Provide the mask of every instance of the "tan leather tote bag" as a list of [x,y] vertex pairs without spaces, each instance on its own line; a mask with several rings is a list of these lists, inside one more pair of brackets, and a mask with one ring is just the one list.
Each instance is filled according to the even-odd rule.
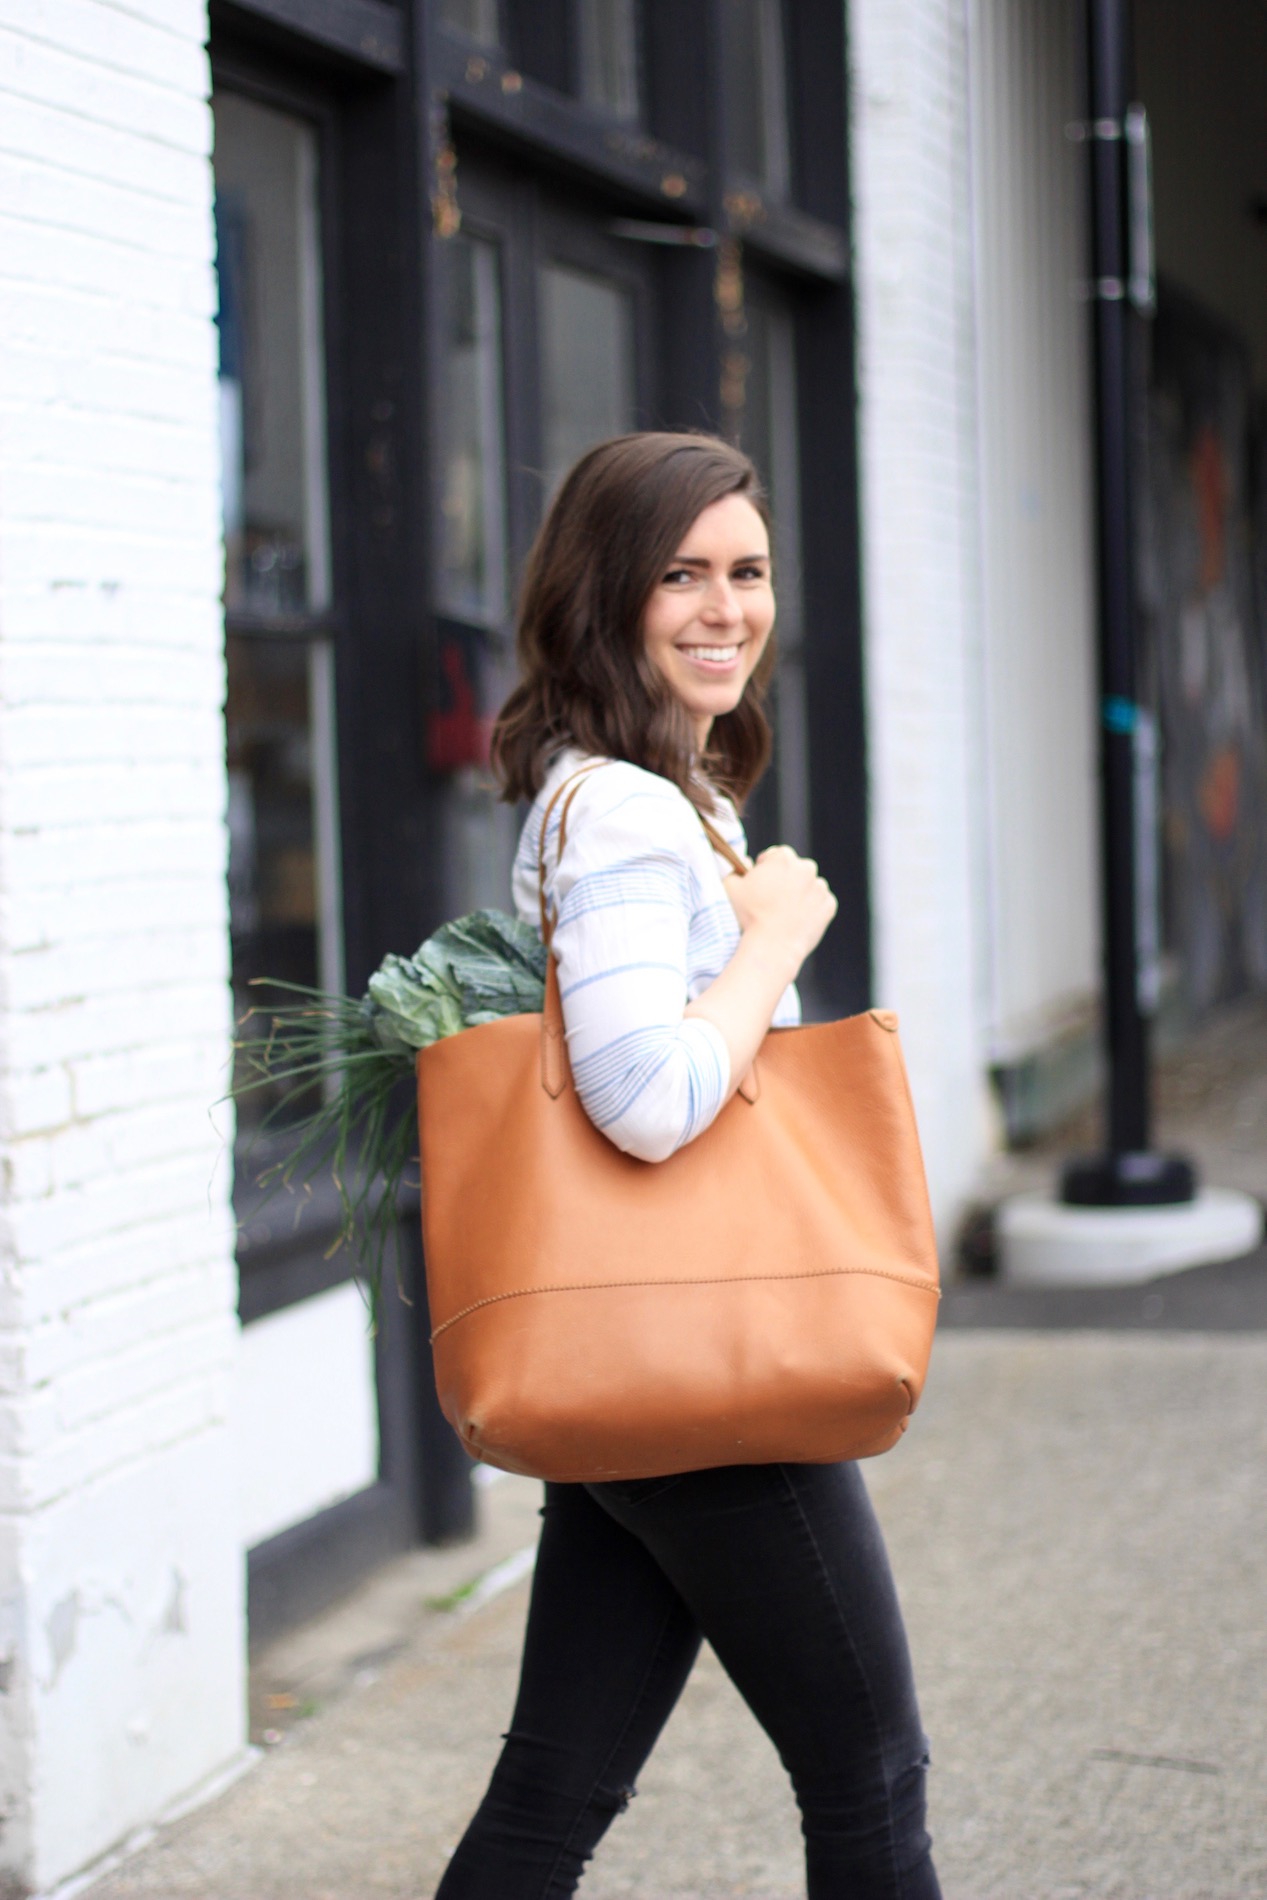
[[[504,1469],[560,1481],[626,1480],[739,1463],[836,1461],[881,1453],[898,1441],[919,1398],[930,1353],[939,1294],[936,1253],[920,1149],[894,1015],[878,1009],[834,1023],[770,1031],[749,1079],[706,1131],[662,1163],[647,1163],[620,1152],[587,1118],[569,1074],[555,961],[549,957],[544,1014],[509,1017],[441,1040],[417,1054],[424,1243],[437,1391],[445,1414],[472,1456]],[[551,941],[541,862],[542,934]],[[562,813],[559,855],[576,778]],[[716,847],[745,867],[714,833]]]

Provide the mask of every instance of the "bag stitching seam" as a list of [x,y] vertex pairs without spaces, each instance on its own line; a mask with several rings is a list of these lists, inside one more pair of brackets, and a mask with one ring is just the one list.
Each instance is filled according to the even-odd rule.
[[582,1283],[569,1282],[511,1290],[488,1296],[472,1303],[438,1325],[429,1336],[432,1344],[445,1332],[467,1317],[486,1307],[509,1300],[536,1295],[561,1292],[622,1290],[638,1288],[798,1282],[813,1278],[844,1277],[852,1275],[882,1278],[932,1293],[940,1300],[942,1292],[938,1286],[914,1275],[867,1267],[849,1267],[794,1274],[768,1274],[609,1281]]

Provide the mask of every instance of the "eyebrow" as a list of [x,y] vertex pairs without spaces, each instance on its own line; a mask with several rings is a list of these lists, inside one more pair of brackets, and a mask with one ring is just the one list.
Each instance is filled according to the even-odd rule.
[[[671,564],[696,568],[708,568],[712,563],[703,557],[693,557],[677,555],[673,557]],[[765,551],[740,555],[730,564],[735,565],[771,560],[771,555]]]

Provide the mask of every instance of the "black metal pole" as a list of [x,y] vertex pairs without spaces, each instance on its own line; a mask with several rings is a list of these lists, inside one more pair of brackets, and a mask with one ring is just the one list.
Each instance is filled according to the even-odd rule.
[[1108,1071],[1105,1154],[1070,1161],[1063,1174],[1062,1197],[1066,1202],[1098,1206],[1168,1204],[1192,1199],[1196,1176],[1188,1162],[1151,1151],[1151,1073],[1149,1023],[1140,999],[1137,899],[1137,730],[1141,714],[1137,699],[1135,549],[1132,479],[1131,351],[1137,344],[1131,217],[1128,135],[1131,81],[1129,0],[1087,0],[1087,140],[1090,157],[1091,260],[1097,508],[1097,591],[1099,643],[1102,899],[1104,950],[1104,1028]]
[[[1105,931],[1105,1022],[1108,1058],[1108,1145],[1112,1151],[1144,1151],[1150,1144],[1149,1052],[1147,1027],[1138,1005],[1135,976],[1135,858],[1132,711],[1136,704],[1133,562],[1134,528],[1131,489],[1128,349],[1132,316],[1125,294],[1128,272],[1122,128],[1129,95],[1123,0],[1091,0],[1089,7],[1089,82],[1091,182],[1095,402],[1099,499],[1098,583],[1100,642],[1103,903]],[[1112,126],[1118,136],[1094,136]]]

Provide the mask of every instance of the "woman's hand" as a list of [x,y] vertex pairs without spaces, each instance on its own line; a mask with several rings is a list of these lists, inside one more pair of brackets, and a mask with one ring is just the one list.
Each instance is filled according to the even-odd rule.
[[780,961],[788,960],[792,966],[787,981],[792,982],[801,964],[817,945],[837,912],[837,901],[814,860],[800,857],[790,846],[778,845],[763,851],[747,875],[732,874],[723,883],[744,935],[756,932]]
[[787,985],[794,981],[804,960],[816,946],[836,913],[837,902],[813,860],[799,857],[790,847],[777,846],[763,852],[750,872],[727,878],[723,883],[741,926],[739,947],[718,977],[685,1011],[685,1015],[709,1020],[720,1032],[729,1052],[732,1092],[749,1070]]

